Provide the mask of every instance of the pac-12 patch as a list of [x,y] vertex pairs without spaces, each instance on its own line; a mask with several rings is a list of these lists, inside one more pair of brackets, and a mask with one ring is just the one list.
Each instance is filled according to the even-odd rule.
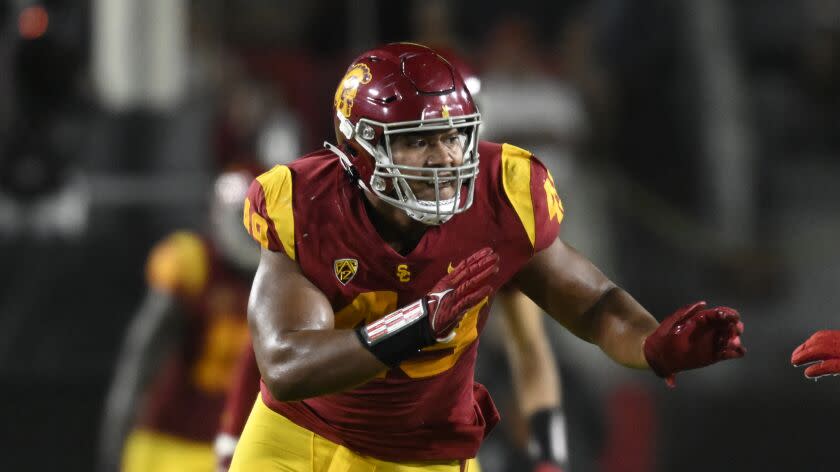
[[358,262],[356,259],[348,258],[334,260],[334,271],[337,278],[343,285],[346,285],[349,281],[353,279],[357,272],[358,268]]

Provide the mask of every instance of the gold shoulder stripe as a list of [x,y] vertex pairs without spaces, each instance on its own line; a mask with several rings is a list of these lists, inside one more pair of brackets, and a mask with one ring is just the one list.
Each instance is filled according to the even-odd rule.
[[256,178],[262,186],[265,197],[266,209],[283,246],[285,252],[292,260],[296,260],[294,238],[294,217],[292,203],[293,187],[290,169],[286,166],[279,165]]
[[502,181],[505,192],[512,204],[523,225],[532,246],[535,246],[535,236],[536,232],[534,211],[531,193],[531,153],[525,150],[509,144],[502,144]]

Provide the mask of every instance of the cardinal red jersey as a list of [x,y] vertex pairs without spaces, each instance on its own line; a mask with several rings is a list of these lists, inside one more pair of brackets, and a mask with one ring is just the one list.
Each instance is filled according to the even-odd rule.
[[[548,246],[557,237],[563,209],[547,169],[528,152],[513,146],[482,142],[479,147],[480,165],[472,208],[439,226],[430,226],[414,249],[402,256],[384,242],[368,218],[362,192],[345,174],[336,156],[328,150],[313,153],[287,166],[277,166],[252,183],[245,204],[244,224],[254,238],[269,250],[282,252],[298,263],[304,275],[326,295],[335,313],[335,329],[349,329],[371,322],[425,295],[453,266],[482,247],[491,246],[500,256],[500,271],[488,282],[498,290],[537,252]],[[485,388],[473,380],[478,337],[485,324],[490,303],[487,298],[469,310],[456,329],[453,341],[428,347],[377,378],[351,390],[293,402],[276,401],[263,384],[262,395],[267,406],[298,424],[356,452],[389,461],[418,461],[468,459],[475,456],[484,437],[498,420],[498,414]]]
[[157,290],[173,295],[187,318],[180,342],[150,386],[144,408],[140,415],[139,427],[195,441],[212,442],[217,431],[219,419],[236,362],[242,350],[249,342],[246,314],[249,281],[243,276],[228,269],[215,255],[211,244],[197,235],[186,232],[177,232],[160,242],[151,253],[147,267],[147,276],[150,286]]

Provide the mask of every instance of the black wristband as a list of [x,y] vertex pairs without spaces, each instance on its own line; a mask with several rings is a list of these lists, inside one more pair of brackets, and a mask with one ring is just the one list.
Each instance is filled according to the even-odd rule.
[[560,408],[546,408],[533,413],[530,418],[531,447],[530,451],[533,459],[542,462],[549,462],[563,466],[567,465],[568,457],[564,416]]
[[383,363],[393,368],[423,347],[433,345],[436,341],[428,321],[428,304],[424,298],[395,311],[371,324],[362,326],[356,329],[357,336],[364,347],[370,351]]

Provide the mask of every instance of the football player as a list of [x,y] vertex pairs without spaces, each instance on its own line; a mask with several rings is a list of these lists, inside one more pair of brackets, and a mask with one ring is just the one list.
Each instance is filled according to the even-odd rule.
[[255,172],[241,170],[222,173],[216,181],[211,209],[212,235],[209,239],[188,231],[175,232],[156,245],[150,253],[146,269],[149,290],[130,325],[107,397],[100,440],[100,471],[210,471],[215,463],[212,445],[226,394],[238,355],[249,342],[246,312],[249,285],[259,259],[259,248],[239,228],[241,217],[241,201]]
[[474,470],[477,448],[499,418],[486,389],[473,379],[478,336],[485,324],[490,303],[499,287],[511,283],[577,336],[600,347],[611,359],[630,368],[650,369],[673,385],[676,373],[743,356],[739,313],[731,308],[692,303],[666,317],[662,324],[585,258],[557,237],[564,210],[547,170],[531,153],[511,145],[478,141],[480,115],[460,75],[434,51],[416,44],[394,43],[364,53],[352,62],[335,93],[334,112],[337,143],[259,176],[250,187],[244,210],[244,225],[263,248],[249,301],[249,320],[256,359],[261,373],[261,392],[248,419],[232,461],[231,471],[267,470],[440,471]]
[[791,363],[796,367],[807,364],[811,364],[804,371],[805,377],[816,380],[827,375],[840,375],[840,330],[822,330],[816,332],[794,350],[791,357]]
[[[530,438],[528,452],[535,470],[550,472],[568,470],[565,418],[560,403],[560,387],[556,366],[542,322],[540,309],[519,291],[514,289],[499,291],[498,297],[505,328],[510,335],[504,338],[505,348],[511,368],[515,393],[522,413],[528,419]],[[259,373],[253,351],[249,346],[243,353],[237,369],[237,373],[226,403],[215,444],[219,472],[227,471],[235,448],[253,403],[253,398],[259,390]],[[473,69],[451,49],[436,49],[437,53],[447,60],[461,77],[474,100],[480,91],[480,79]]]

